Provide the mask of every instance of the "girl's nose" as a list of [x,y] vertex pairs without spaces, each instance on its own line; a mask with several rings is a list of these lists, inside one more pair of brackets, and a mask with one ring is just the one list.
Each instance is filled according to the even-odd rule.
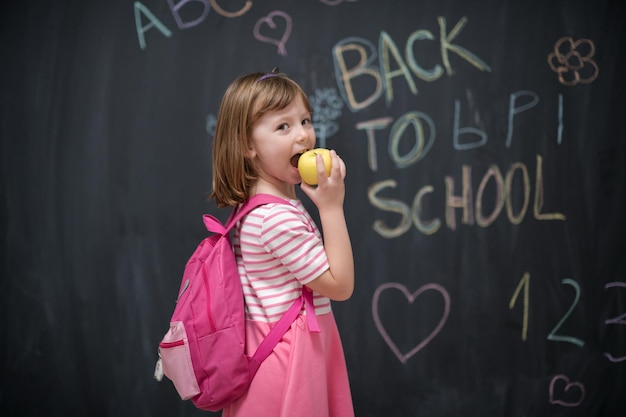
[[296,141],[301,142],[306,141],[309,137],[309,131],[303,126],[301,125],[300,124],[295,133],[296,135]]

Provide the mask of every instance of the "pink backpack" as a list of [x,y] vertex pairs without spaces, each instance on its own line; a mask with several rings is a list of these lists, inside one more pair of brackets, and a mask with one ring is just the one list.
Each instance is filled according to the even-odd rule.
[[197,408],[209,411],[218,411],[244,394],[261,363],[272,351],[296,318],[304,304],[315,331],[316,322],[311,291],[305,290],[266,337],[251,358],[245,354],[245,324],[243,292],[237,267],[229,236],[230,229],[249,212],[260,205],[271,203],[291,204],[286,200],[266,194],[260,194],[252,197],[243,204],[239,210],[234,210],[224,226],[215,216],[203,215],[206,229],[214,234],[201,242],[186,265],[175,309],[171,318],[169,331],[165,335],[159,345],[159,358],[155,371],[155,378],[160,381],[164,373],[173,383],[182,400],[191,400]]

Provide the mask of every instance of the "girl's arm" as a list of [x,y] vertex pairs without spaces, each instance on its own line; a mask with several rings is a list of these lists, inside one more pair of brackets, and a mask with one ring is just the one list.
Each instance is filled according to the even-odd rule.
[[345,189],[344,181],[346,170],[344,163],[335,151],[331,151],[332,168],[330,177],[326,177],[322,156],[317,155],[318,187],[312,187],[302,182],[301,188],[314,203],[319,211],[324,242],[324,247],[329,263],[329,269],[307,285],[311,289],[333,300],[340,301],[346,300],[351,297],[354,287],[354,265],[352,249],[343,208]]

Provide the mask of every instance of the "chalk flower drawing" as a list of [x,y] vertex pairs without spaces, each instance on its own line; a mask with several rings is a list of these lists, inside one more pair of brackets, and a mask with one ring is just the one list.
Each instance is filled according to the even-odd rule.
[[334,121],[341,116],[342,112],[343,103],[337,93],[337,89],[332,88],[318,89],[315,90],[315,95],[308,97],[313,111],[313,123],[319,142],[319,147],[326,147],[326,139],[333,135],[339,130],[339,125]]
[[597,65],[592,59],[595,53],[595,46],[592,40],[586,39],[580,39],[575,41],[570,37],[564,37],[555,42],[554,51],[548,55],[548,62],[552,70],[558,74],[558,78],[560,83],[567,86],[573,86],[579,83],[590,83],[598,77],[599,69]]

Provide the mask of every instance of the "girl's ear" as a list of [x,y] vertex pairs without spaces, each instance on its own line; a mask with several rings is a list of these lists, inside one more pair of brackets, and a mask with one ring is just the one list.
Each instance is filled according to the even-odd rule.
[[246,152],[246,157],[251,160],[253,160],[255,159],[257,154],[256,151],[252,145],[250,144],[247,149]]

